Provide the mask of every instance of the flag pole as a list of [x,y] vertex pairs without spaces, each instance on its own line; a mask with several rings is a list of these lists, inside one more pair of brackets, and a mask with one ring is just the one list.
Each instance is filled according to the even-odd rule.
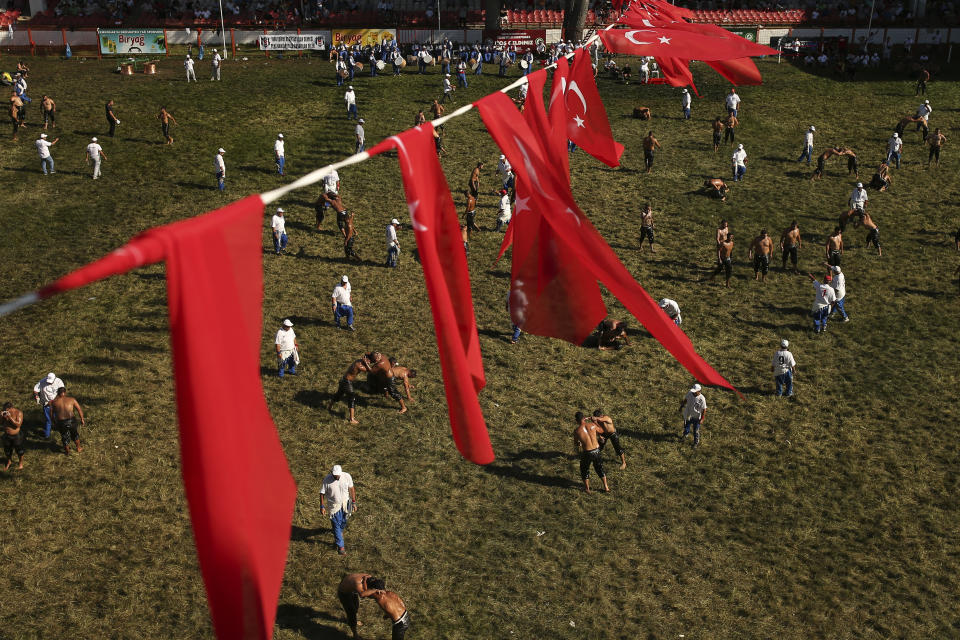
[[221,22],[222,47],[223,51],[223,58],[226,59],[227,57],[227,51],[225,37],[225,25],[223,13],[222,0],[219,0],[219,7]]

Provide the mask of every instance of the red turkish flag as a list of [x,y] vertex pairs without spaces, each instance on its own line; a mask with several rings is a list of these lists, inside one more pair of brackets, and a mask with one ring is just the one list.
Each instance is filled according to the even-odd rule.
[[660,67],[662,75],[671,86],[678,87],[690,85],[696,93],[692,74],[689,69],[689,60],[685,59],[665,57],[657,57],[657,61]]
[[679,20],[695,17],[695,13],[689,9],[658,0],[633,0],[628,10],[623,16],[620,21],[626,24],[640,23],[644,20]]
[[619,161],[624,149],[623,145],[614,141],[604,105],[595,84],[591,59],[589,53],[582,48],[577,48],[570,72],[570,80],[565,93],[565,103],[568,114],[567,123],[567,137],[578,146],[597,159],[612,167],[619,166]]
[[640,56],[667,57],[710,61],[778,54],[777,50],[757,44],[729,32],[730,38],[703,32],[702,25],[690,25],[686,23],[676,23],[676,28],[661,26],[627,29],[614,29],[601,31],[600,36],[606,48],[612,52]]
[[[537,237],[532,240],[525,238],[528,232],[519,225],[515,232],[514,262],[523,254],[518,250],[521,242],[535,243],[543,262],[539,263],[536,284],[513,280],[511,291],[511,311],[515,317],[527,322],[532,318],[541,323],[544,315],[570,316],[561,320],[566,330],[595,323],[597,310],[590,300],[594,290],[600,295],[595,280],[601,281],[669,352],[701,382],[735,389],[694,351],[693,344],[632,277],[573,200],[569,185],[539,144],[534,133],[504,94],[495,93],[475,103],[489,132],[513,166],[520,184],[529,185],[530,208],[539,213],[539,225],[535,231]],[[560,296],[540,295],[545,291],[552,294],[550,278],[566,271],[569,266],[584,273],[583,279],[595,282],[567,295],[568,306],[538,307],[542,300],[556,303]],[[561,264],[550,264],[546,260],[555,260]]]
[[412,225],[414,230],[433,316],[453,438],[459,451],[466,459],[478,464],[488,464],[495,459],[477,395],[485,385],[485,380],[472,300],[467,262],[455,206],[436,154],[432,124],[427,123],[387,139],[370,150],[371,156],[392,148],[397,148]]
[[737,86],[748,85],[760,85],[762,81],[761,75],[754,62],[749,58],[739,58],[730,60],[705,62],[708,65],[733,84]]
[[263,203],[259,196],[251,196],[219,210],[145,232],[111,254],[64,277],[39,292],[43,298],[154,262],[166,260],[169,313],[183,478],[197,552],[214,628],[220,639],[271,639],[288,546],[296,489],[264,397],[260,375],[260,345],[262,337],[262,243]]

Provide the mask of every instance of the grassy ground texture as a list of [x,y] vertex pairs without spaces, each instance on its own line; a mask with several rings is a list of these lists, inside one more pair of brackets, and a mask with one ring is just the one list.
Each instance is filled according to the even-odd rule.
[[[797,160],[806,126],[817,126],[816,153],[834,141],[856,149],[867,182],[897,120],[920,104],[908,79],[883,74],[848,83],[765,61],[763,86],[744,88],[738,141],[749,151],[749,174],[723,204],[696,193],[705,178],[728,177],[730,148],[712,152],[709,122],[720,113],[727,84],[700,64],[694,69],[702,97],[684,122],[677,89],[599,81],[616,138],[626,145],[623,168],[612,170],[578,152],[570,158],[575,198],[641,284],[654,296],[679,300],[686,330],[702,355],[746,394],[746,400],[711,389],[702,446],[678,445],[679,403],[692,378],[640,328],[626,351],[601,352],[532,336],[511,347],[504,303],[510,263],[492,264],[502,236],[487,230],[472,237],[469,262],[488,385],[480,397],[498,458],[485,468],[460,460],[450,437],[430,312],[410,230],[401,231],[401,267],[386,271],[383,229],[390,218],[407,216],[396,159],[378,158],[341,172],[343,199],[357,216],[363,264],[344,264],[338,235],[313,231],[313,188],[279,202],[287,210],[290,256],[265,255],[263,385],[300,492],[277,620],[276,638],[341,638],[350,635],[334,593],[343,571],[361,570],[384,576],[411,609],[416,638],[836,638],[947,637],[960,636],[956,428],[958,305],[952,232],[958,228],[957,83],[931,82],[932,123],[949,136],[941,168],[927,170],[919,134],[907,131],[903,163],[889,193],[870,192],[870,209],[881,229],[884,257],[864,245],[864,230],[848,232],[844,263],[851,320],[815,337],[808,315],[813,293],[808,279],[774,270],[763,284],[754,281],[745,250],[762,226],[776,237],[795,218],[804,234],[800,268],[822,274],[823,245],[855,182],[835,160],[820,183]],[[4,510],[2,638],[195,638],[212,636],[179,474],[162,266],[153,266],[70,293],[0,320],[0,394],[25,410],[31,434],[41,420],[30,389],[48,371],[56,371],[88,412],[85,452],[67,458],[32,434],[23,471],[0,474]],[[109,61],[32,59],[30,125],[2,154],[0,274],[5,299],[27,292],[117,247],[142,229],[206,212],[252,192],[262,192],[353,152],[353,132],[329,64],[317,58],[252,57],[224,64],[222,83],[210,83],[206,61],[198,65],[199,84],[185,84],[179,56],[161,61],[159,76],[120,77]],[[349,360],[376,348],[421,371],[410,413],[400,417],[385,398],[361,395],[357,427],[324,408]],[[369,145],[412,124],[416,111],[441,94],[439,69],[427,75],[354,79]],[[628,468],[621,472],[605,452],[612,494],[584,495],[571,449],[572,414],[598,407],[611,413],[626,444]],[[445,170],[460,209],[470,169],[479,158],[487,162],[477,222],[494,227],[496,149],[474,111],[447,126]],[[347,533],[348,556],[338,557],[317,497],[323,476],[335,462],[354,475],[361,507]],[[273,333],[285,316],[293,319],[302,349],[301,375],[279,381],[272,374]],[[43,177],[34,147],[43,92],[58,103],[57,175]],[[726,217],[737,236],[733,288],[703,281],[714,260],[714,229]],[[788,338],[799,365],[794,400],[773,398],[770,359],[780,339]],[[344,272],[353,281],[358,330],[351,334],[333,329],[329,293]],[[657,254],[638,253],[639,212],[648,200],[657,215]],[[462,104],[504,86],[490,66],[455,97]],[[90,136],[99,135],[106,154],[102,180],[93,182],[82,157]],[[664,147],[651,174],[642,173],[641,138],[652,128]],[[278,131],[286,135],[288,178],[275,176],[271,147]],[[164,147],[155,115],[163,104],[175,115],[174,145]],[[227,192],[216,192],[212,162],[218,146],[227,149]],[[365,637],[388,637],[389,626],[364,602]],[[114,139],[107,138],[102,103],[112,97],[121,124]],[[628,117],[637,104],[654,110],[651,124]],[[269,247],[269,209],[264,222],[264,248]],[[611,297],[611,316],[627,314]]]

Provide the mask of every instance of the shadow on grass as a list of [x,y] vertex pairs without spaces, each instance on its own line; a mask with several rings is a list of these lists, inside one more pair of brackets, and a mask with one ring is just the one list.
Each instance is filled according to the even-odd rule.
[[554,476],[540,475],[511,466],[490,464],[482,468],[485,472],[505,478],[509,478],[529,483],[542,485],[547,487],[562,488],[576,488],[578,485],[570,479]]
[[161,353],[165,351],[165,349],[155,346],[146,344],[126,343],[121,343],[110,341],[101,343],[101,347],[114,351],[148,353]]
[[526,449],[507,456],[503,456],[502,459],[510,461],[529,460],[550,460],[559,459],[567,457],[566,453],[559,451],[543,451],[532,449]]
[[80,383],[96,385],[111,384],[115,384],[116,380],[113,376],[101,374],[71,373],[64,372],[62,376],[65,381],[71,383]]
[[330,534],[331,529],[327,527],[305,528],[293,525],[291,531],[291,541],[306,542],[315,544],[321,542],[320,540],[316,540],[315,537],[324,533]]
[[146,333],[167,333],[168,329],[164,327],[136,326],[126,326],[121,330],[126,331]]
[[287,221],[285,225],[288,228],[302,231],[307,232],[311,232],[316,231],[314,225],[304,223],[300,222],[291,221]]
[[[312,390],[300,390],[293,396],[293,400],[301,404],[314,408],[325,408],[329,401],[333,398],[333,394]],[[358,396],[356,404],[361,405],[361,401]],[[276,371],[274,368],[273,372],[276,376]]]
[[653,442],[672,442],[676,440],[677,433],[673,431],[661,431],[657,432],[651,431],[644,432],[626,428],[617,428],[617,432],[632,439]]
[[96,367],[119,368],[129,370],[134,370],[142,367],[141,363],[136,361],[123,359],[116,357],[108,357],[88,356],[78,360],[82,364]]
[[351,636],[341,630],[329,625],[320,624],[313,619],[323,616],[320,612],[310,607],[287,604],[282,604],[277,608],[276,624],[283,629],[288,629],[299,633],[309,640],[318,640],[349,639]]
[[275,166],[273,169],[267,167],[254,165],[243,165],[238,167],[239,170],[261,173],[272,174],[276,174]]
[[191,188],[201,190],[205,190],[212,191],[216,189],[216,183],[208,184],[203,184],[191,182],[182,181],[174,183],[178,186],[184,188]]
[[511,339],[511,334],[504,331],[493,329],[478,329],[478,334],[487,336],[493,339],[504,341],[509,343]]
[[312,317],[291,315],[289,318],[294,324],[294,326],[332,326],[331,322]]

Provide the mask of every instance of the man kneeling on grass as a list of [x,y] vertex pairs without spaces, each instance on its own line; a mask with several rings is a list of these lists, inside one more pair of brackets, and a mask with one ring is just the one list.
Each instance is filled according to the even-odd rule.
[[[627,326],[627,322],[616,320],[611,318],[607,318],[600,323],[596,330],[599,350],[617,350],[624,346],[629,346],[629,339],[626,332]],[[622,338],[623,344],[619,343]]]

